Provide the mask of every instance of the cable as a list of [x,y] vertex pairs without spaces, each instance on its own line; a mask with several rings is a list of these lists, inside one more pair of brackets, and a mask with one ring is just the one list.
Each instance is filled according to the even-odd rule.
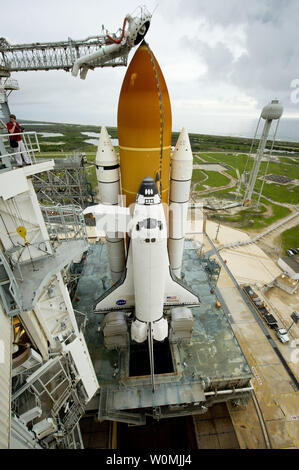
[[111,37],[111,36],[107,34],[107,38],[112,42],[116,44],[120,44],[124,37],[126,23],[127,21],[127,16],[124,20],[123,24],[122,33],[119,39],[115,39]]
[[149,51],[154,68],[157,80],[159,90],[160,104],[161,122],[160,143],[161,150],[160,157],[160,167],[159,171],[160,175],[160,185],[159,183],[160,195],[162,199],[162,171],[163,153],[163,149],[164,127],[164,115],[163,104],[161,86],[157,69],[153,54],[151,50],[148,45],[149,44],[146,44]]

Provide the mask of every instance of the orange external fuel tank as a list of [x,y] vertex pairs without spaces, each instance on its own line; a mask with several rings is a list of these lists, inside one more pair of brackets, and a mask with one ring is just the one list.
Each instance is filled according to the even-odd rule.
[[118,108],[118,132],[121,176],[122,194],[126,196],[126,206],[128,207],[135,202],[137,191],[141,181],[147,176],[151,176],[156,182],[164,203],[168,203],[172,122],[170,101],[166,83],[158,63],[147,43],[143,41],[131,61],[125,76],[120,93]]

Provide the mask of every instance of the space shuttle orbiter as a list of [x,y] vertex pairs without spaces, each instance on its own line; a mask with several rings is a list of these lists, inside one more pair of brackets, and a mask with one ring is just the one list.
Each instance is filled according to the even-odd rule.
[[[132,217],[129,221],[128,228],[130,238],[126,266],[123,274],[119,281],[108,290],[99,300],[94,311],[98,313],[107,313],[111,311],[134,309],[135,317],[131,327],[131,336],[133,340],[140,343],[146,340],[150,323],[153,327],[152,335],[154,340],[163,341],[168,335],[168,324],[163,315],[164,309],[176,306],[194,306],[199,304],[199,297],[181,283],[172,272],[169,261],[167,242],[167,227],[161,198],[154,180],[150,177],[145,177],[141,183],[137,193],[136,201]],[[84,214],[92,212],[95,216],[99,214],[114,218],[116,213],[111,213],[108,206],[101,205],[90,207],[84,210]],[[128,217],[129,211],[124,212],[123,208],[119,208],[122,216]]]
[[[141,344],[148,339],[152,380],[154,390],[154,369],[153,340],[162,341],[168,337],[168,322],[164,314],[165,309],[174,306],[195,306],[199,304],[199,297],[179,281],[172,272],[169,261],[167,242],[167,229],[163,206],[156,184],[151,177],[145,177],[141,183],[137,193],[136,201],[132,217],[129,221],[129,232],[130,238],[126,266],[122,277],[99,299],[95,309],[95,313],[105,313],[128,310],[134,311],[134,319],[131,325],[131,340]],[[84,215],[90,213],[115,217],[115,212],[111,212],[108,205],[91,206],[83,211]],[[128,217],[129,212],[119,208],[121,217]]]

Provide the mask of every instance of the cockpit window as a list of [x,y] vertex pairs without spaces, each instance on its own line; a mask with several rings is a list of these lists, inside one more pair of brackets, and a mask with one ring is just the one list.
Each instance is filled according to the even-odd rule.
[[136,224],[136,230],[138,231],[142,229],[143,228],[149,229],[153,229],[157,227],[161,230],[163,229],[163,225],[162,222],[152,218],[148,218],[141,221]]
[[152,218],[146,218],[148,219],[144,219],[143,223],[145,228],[149,229],[153,229],[157,227],[157,220]]

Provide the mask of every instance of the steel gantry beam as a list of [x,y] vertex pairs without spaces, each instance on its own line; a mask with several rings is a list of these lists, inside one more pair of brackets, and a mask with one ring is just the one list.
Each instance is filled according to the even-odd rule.
[[[71,40],[53,43],[37,43],[17,45],[11,45],[5,40],[0,43],[0,67],[11,72],[28,71],[53,70],[61,70],[70,71],[75,61],[83,56],[88,56],[95,53],[101,49],[105,43],[104,36],[96,36],[82,40]],[[123,48],[121,57],[107,57],[104,56],[94,60],[89,64],[91,68],[109,66],[126,66],[130,48]]]
[[115,34],[110,34],[102,28],[102,34],[97,36],[91,36],[82,40],[74,40],[70,38],[67,40],[59,42],[53,42],[22,44],[11,45],[4,37],[0,38],[0,77],[7,77],[11,72],[49,70],[63,70],[68,71],[72,70],[72,74],[76,77],[80,71],[80,78],[85,79],[89,69],[93,69],[97,67],[107,67],[126,66],[130,50],[142,41],[147,32],[150,25],[151,15],[144,6],[139,6],[139,13],[134,16],[127,14],[124,20],[123,25]]

